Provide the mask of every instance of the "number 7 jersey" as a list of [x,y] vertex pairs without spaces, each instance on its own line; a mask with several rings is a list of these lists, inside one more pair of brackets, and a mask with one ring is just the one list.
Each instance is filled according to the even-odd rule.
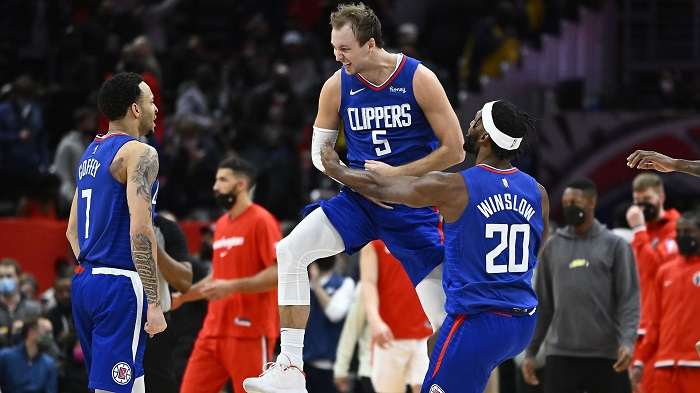
[[401,165],[421,159],[437,148],[439,143],[422,110],[416,100],[413,89],[413,78],[420,61],[399,53],[395,70],[381,86],[374,85],[359,74],[349,75],[344,68],[340,70],[341,80],[341,100],[339,110],[347,144],[347,153],[348,165],[353,168],[364,169],[365,160],[374,160],[381,161],[393,166]]
[[[98,266],[104,266],[130,270],[136,270],[132,260],[130,245],[130,218],[126,195],[126,185],[118,182],[111,174],[110,167],[114,158],[123,145],[136,139],[129,135],[121,133],[115,133],[102,136],[98,135],[85,151],[76,170],[77,216],[77,229],[80,248],[79,262],[86,262]],[[153,206],[157,197],[158,181],[154,181],[151,192]]]
[[516,168],[501,170],[481,164],[460,172],[469,194],[469,201],[461,217],[457,221],[444,224],[445,240],[444,285],[447,297],[446,308],[447,314],[468,314],[491,310],[520,313],[533,312],[537,304],[537,299],[531,283],[544,228],[541,204],[542,196],[537,183],[532,177]]

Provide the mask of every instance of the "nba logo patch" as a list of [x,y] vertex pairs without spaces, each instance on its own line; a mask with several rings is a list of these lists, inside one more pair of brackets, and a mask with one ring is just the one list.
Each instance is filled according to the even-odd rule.
[[124,362],[119,362],[114,365],[112,372],[112,378],[117,384],[121,385],[125,385],[129,383],[131,379],[132,373],[130,366]]
[[502,182],[505,188],[509,188],[509,184],[507,180],[504,178],[502,178]]
[[445,393],[443,389],[439,386],[437,384],[433,384],[430,388],[429,393]]

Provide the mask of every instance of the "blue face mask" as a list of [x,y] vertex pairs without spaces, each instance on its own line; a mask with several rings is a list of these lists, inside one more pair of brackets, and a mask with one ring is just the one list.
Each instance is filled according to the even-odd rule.
[[0,294],[5,294],[5,295],[14,293],[15,292],[17,287],[17,283],[15,279],[10,277],[6,277],[1,279],[0,280]]

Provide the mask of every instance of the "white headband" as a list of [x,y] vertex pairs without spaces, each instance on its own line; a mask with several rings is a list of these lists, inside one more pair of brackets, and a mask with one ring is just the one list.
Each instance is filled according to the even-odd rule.
[[499,101],[492,101],[485,104],[482,109],[481,116],[484,128],[496,145],[507,150],[513,150],[518,149],[523,138],[515,138],[508,135],[498,129],[493,121],[492,112],[493,104]]

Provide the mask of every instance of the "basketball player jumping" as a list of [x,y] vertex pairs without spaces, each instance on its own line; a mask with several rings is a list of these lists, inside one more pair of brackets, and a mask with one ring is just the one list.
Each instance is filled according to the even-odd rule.
[[73,315],[76,329],[85,358],[89,379],[89,388],[97,392],[130,393],[145,392],[143,362],[146,339],[144,332],[152,336],[165,330],[166,324],[161,308],[156,261],[156,239],[152,222],[153,205],[157,188],[158,158],[156,150],[136,139],[153,131],[157,111],[150,88],[137,73],[120,73],[103,83],[98,96],[99,108],[110,121],[107,133],[96,137],[83,154],[76,174],[77,186],[70,213],[67,236],[73,251],[80,264],[73,279],[72,289]]
[[[331,39],[336,59],[344,66],[326,81],[320,93],[318,113],[315,121],[311,153],[314,166],[325,173],[320,156],[321,146],[335,143],[341,120],[347,142],[349,167],[357,169],[368,169],[387,176],[418,176],[455,165],[464,159],[463,138],[458,120],[437,77],[416,60],[402,54],[390,53],[383,49],[380,22],[372,10],[363,4],[341,5],[331,16]],[[247,379],[243,385],[248,393],[306,393],[302,359],[304,332],[309,313],[310,294],[307,267],[314,260],[343,252],[352,254],[374,239],[382,239],[394,256],[401,261],[418,293],[425,311],[433,327],[440,325],[444,316],[444,296],[437,268],[442,261],[444,254],[439,227],[440,217],[431,207],[411,208],[404,205],[395,205],[390,209],[382,208],[355,191],[345,188],[339,195],[321,204],[321,208],[313,211],[277,246],[278,268],[278,301],[280,308],[281,336],[281,353],[276,362],[258,378]]]
[[441,329],[422,388],[423,393],[447,392],[482,393],[491,371],[503,361],[520,353],[529,342],[535,328],[537,299],[531,284],[532,273],[537,261],[537,253],[547,231],[549,200],[545,189],[532,178],[511,165],[523,139],[532,128],[529,117],[506,101],[487,102],[471,123],[464,149],[476,155],[476,166],[458,173],[433,172],[421,177],[404,176],[394,177],[380,176],[370,171],[360,171],[339,166],[337,153],[328,145],[323,150],[322,155],[327,174],[362,193],[379,200],[416,207],[437,206],[445,221],[445,255],[443,280],[447,298],[446,309],[448,316]]

